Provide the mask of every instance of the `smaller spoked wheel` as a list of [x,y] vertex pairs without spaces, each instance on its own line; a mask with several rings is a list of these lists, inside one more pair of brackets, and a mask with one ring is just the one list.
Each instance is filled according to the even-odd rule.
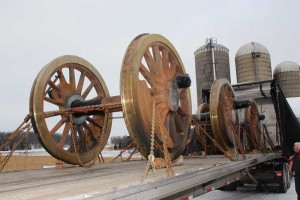
[[166,137],[166,143],[171,159],[175,159],[184,151],[186,144],[190,127],[191,103],[189,89],[181,89],[176,86],[176,76],[185,74],[185,69],[177,52],[171,43],[167,39],[160,35],[154,34],[145,34],[137,37],[132,41],[128,48],[124,57],[121,73],[121,99],[125,122],[131,136],[139,151],[147,158],[150,152],[150,140],[152,123],[153,105],[155,106],[155,156],[164,157],[163,146],[163,142]]
[[111,114],[97,112],[90,114],[68,114],[64,113],[64,109],[71,108],[74,102],[94,99],[108,97],[109,95],[107,88],[99,72],[87,61],[77,56],[62,56],[55,59],[44,67],[37,76],[32,87],[30,99],[30,111],[32,118],[32,122],[34,130],[37,135],[39,140],[45,149],[54,157],[67,163],[74,164],[79,164],[86,163],[94,159],[106,145],[111,127]]
[[201,104],[197,107],[196,114],[200,114],[204,113],[209,112],[209,104],[207,103],[203,103]]
[[218,143],[222,146],[224,150],[231,150],[233,147],[235,138],[234,134],[238,134],[239,124],[238,114],[233,105],[233,101],[235,100],[235,96],[234,91],[230,84],[228,80],[224,79],[219,79],[214,81],[211,88],[210,101],[211,124],[214,136]]
[[247,138],[250,143],[250,148],[260,150],[261,148],[262,134],[258,108],[255,100],[253,99],[251,99],[251,105],[247,108],[245,109],[244,113],[244,117],[245,129],[247,133]]

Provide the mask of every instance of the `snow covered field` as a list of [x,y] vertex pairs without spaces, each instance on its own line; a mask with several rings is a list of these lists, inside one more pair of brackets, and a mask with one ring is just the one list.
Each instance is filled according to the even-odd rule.
[[[42,149],[31,149],[33,150],[28,150],[28,151],[26,154],[24,150],[19,150],[15,151],[14,155],[21,156],[50,156],[48,152],[46,150]],[[119,154],[121,150],[111,150],[105,149],[101,152],[103,157],[107,157],[111,158],[115,157]],[[128,157],[133,150],[132,148],[132,150],[124,152],[122,155],[124,157]],[[142,157],[140,153],[137,153],[133,155],[132,158],[140,158]],[[9,151],[0,151],[0,152],[2,155],[6,155]]]

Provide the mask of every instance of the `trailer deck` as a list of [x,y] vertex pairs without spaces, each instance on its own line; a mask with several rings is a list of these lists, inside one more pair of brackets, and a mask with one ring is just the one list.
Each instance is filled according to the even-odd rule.
[[19,172],[5,173],[1,174],[0,185],[0,199],[98,199],[163,199],[161,198],[174,199],[186,196],[195,197],[237,180],[245,175],[245,170],[249,167],[273,159],[280,158],[281,154],[275,153],[268,154],[248,154],[246,160],[234,161],[230,161],[222,156],[209,156],[205,159],[201,158],[185,158],[183,165],[174,167],[175,177],[166,178],[165,169],[157,169],[157,180],[152,179],[152,174],[149,172],[148,180],[142,185],[141,179],[147,161],[134,161],[118,163],[110,163],[98,164],[89,169],[78,167],[59,169],[53,168]]

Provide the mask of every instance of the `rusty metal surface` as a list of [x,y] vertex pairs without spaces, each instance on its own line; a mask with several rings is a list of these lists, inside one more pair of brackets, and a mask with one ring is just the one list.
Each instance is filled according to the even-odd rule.
[[[121,71],[121,77],[120,86],[122,106],[125,120],[129,133],[133,139],[139,150],[146,158],[149,153],[152,109],[152,97],[157,102],[157,114],[160,120],[156,120],[155,127],[159,127],[159,121],[163,124],[163,130],[166,134],[167,140],[167,146],[172,159],[177,158],[184,150],[188,135],[188,131],[190,123],[191,107],[190,91],[187,89],[179,90],[173,85],[176,74],[185,74],[185,69],[177,52],[171,43],[167,39],[160,35],[154,34],[145,34],[137,37],[131,42],[125,54]],[[156,130],[156,137],[155,142],[156,152],[159,156],[163,156],[163,140],[161,131]]]
[[[70,118],[62,114],[59,117],[58,123],[56,120],[54,127],[49,125],[49,119],[57,116],[45,115],[43,114],[48,111],[44,104],[49,105],[53,109],[61,110],[70,107],[70,100],[102,97],[109,97],[109,93],[103,79],[97,70],[87,61],[77,56],[62,56],[53,60],[42,69],[35,80],[32,87],[30,99],[30,111],[32,123],[39,140],[46,150],[53,156],[68,163],[78,164],[78,160],[76,157],[72,144],[66,144],[66,140],[71,131],[70,130],[71,127]],[[104,115],[99,113],[92,116],[88,116],[80,119],[73,115],[73,119],[79,120],[75,123],[76,141],[76,147],[80,158],[83,163],[89,162],[99,154],[99,150],[103,149],[108,139],[112,122],[110,118],[104,125]],[[53,138],[58,129],[63,129],[62,133],[59,137],[59,142]],[[99,138],[103,138],[103,142],[100,143]],[[101,135],[104,128],[105,130],[103,137]],[[81,76],[76,78],[75,73]],[[88,84],[84,88],[84,82]],[[94,94],[90,93],[94,90]]]
[[104,106],[108,104],[108,105],[113,103],[114,105],[114,103],[119,106],[113,106],[115,107],[108,108],[108,112],[118,112],[122,111],[121,98],[120,96],[111,96],[113,97],[109,97],[103,98],[103,99],[101,103]]

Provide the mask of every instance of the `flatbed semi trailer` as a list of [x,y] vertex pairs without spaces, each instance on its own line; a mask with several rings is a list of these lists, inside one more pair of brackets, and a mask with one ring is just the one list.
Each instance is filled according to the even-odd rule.
[[[270,153],[266,154],[247,154],[245,160],[231,161],[221,155],[207,156],[207,158],[184,158],[183,165],[174,166],[175,176],[166,178],[165,169],[158,169],[156,179],[152,177],[150,171],[145,183],[141,183],[141,181],[146,161],[133,161],[117,163],[109,163],[97,164],[91,168],[87,169],[79,167],[75,167],[60,169],[53,168],[1,174],[0,185],[0,199],[144,199],[189,199],[214,190],[237,182],[250,175],[251,177],[251,169],[264,163],[281,160],[281,153]],[[284,165],[285,161],[279,161]],[[269,170],[275,170],[271,166]],[[252,177],[255,183],[255,177]]]

